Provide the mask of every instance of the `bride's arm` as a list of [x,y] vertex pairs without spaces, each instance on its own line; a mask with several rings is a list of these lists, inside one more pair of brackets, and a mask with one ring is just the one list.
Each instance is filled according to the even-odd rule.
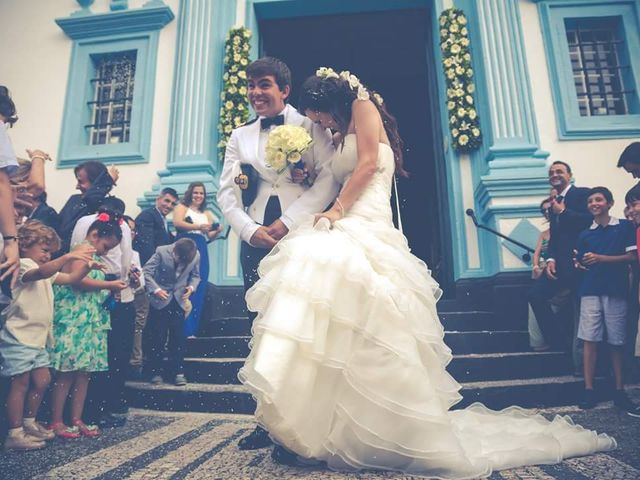
[[353,104],[352,113],[356,134],[358,158],[356,167],[350,179],[336,200],[332,208],[325,213],[317,215],[317,219],[321,217],[327,217],[332,223],[341,218],[354,204],[368,185],[376,172],[379,147],[380,130],[380,117],[375,105],[370,101],[355,100]]

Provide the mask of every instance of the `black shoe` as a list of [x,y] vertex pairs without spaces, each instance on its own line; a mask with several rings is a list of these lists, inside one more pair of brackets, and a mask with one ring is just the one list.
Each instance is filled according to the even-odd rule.
[[634,404],[628,397],[624,390],[617,390],[614,392],[613,401],[614,405],[624,411],[629,415],[633,417],[640,418],[640,407]]
[[594,408],[597,404],[596,398],[594,390],[589,389],[585,389],[582,400],[578,403],[579,408],[584,409],[590,409]]
[[271,456],[274,461],[279,464],[289,466],[306,468],[313,467],[322,463],[311,459],[304,459],[301,457],[279,445],[275,445],[272,452]]
[[127,420],[125,416],[118,416],[111,414],[104,414],[98,419],[97,424],[102,429],[106,428],[110,428],[121,427],[125,425]]
[[271,440],[267,431],[258,425],[250,434],[244,437],[240,440],[238,444],[240,450],[251,450],[263,448],[270,446],[273,442]]

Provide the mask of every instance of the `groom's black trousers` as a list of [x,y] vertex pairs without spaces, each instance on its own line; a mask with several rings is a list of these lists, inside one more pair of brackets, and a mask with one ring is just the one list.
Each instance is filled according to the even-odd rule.
[[[243,277],[245,293],[256,283],[259,277],[257,270],[260,262],[269,252],[270,250],[263,248],[257,248],[252,246],[246,242],[242,242],[241,247],[241,265],[243,272]],[[280,217],[282,214],[280,203],[277,196],[271,196],[268,201],[265,210],[263,225],[268,226]],[[252,323],[257,314],[253,312],[248,312],[248,316]]]

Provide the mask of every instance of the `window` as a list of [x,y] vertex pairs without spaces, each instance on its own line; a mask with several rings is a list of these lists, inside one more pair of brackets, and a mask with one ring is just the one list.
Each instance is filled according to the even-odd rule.
[[581,116],[609,115],[624,115],[637,112],[637,94],[633,85],[631,67],[626,56],[625,39],[621,29],[622,23],[620,17],[566,19],[565,23],[569,53],[577,95],[578,106]]
[[538,5],[546,50],[558,129],[559,139],[627,138],[640,136],[640,106],[638,94],[640,87],[640,39],[638,17],[640,9],[640,0],[573,0],[569,2],[561,0],[538,0]]
[[73,167],[86,160],[98,159],[104,162],[121,164],[149,162],[157,52],[160,30],[175,17],[170,8],[161,2],[147,1],[142,8],[121,10],[100,14],[73,15],[55,20],[65,34],[73,40],[58,159],[59,167]]
[[90,145],[121,143],[128,143],[130,138],[131,114],[133,100],[136,59],[136,51],[100,56],[93,59],[96,71],[95,78],[91,79],[94,91],[93,99],[87,103],[91,111],[91,124],[84,127],[90,129],[89,140]]

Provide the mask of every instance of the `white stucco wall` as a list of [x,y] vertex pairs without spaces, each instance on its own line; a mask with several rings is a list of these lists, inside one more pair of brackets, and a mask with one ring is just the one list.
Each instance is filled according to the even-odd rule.
[[597,186],[606,186],[613,192],[616,204],[611,212],[622,218],[624,205],[624,195],[637,181],[623,170],[616,167],[619,156],[628,144],[639,139],[573,140],[559,140],[549,74],[539,17],[536,4],[528,0],[520,0],[520,5],[524,39],[536,118],[542,149],[551,153],[548,161],[561,160],[571,164],[577,185],[590,187]]
[[[58,151],[70,60],[72,42],[54,22],[55,18],[66,17],[81,7],[74,0],[0,0],[0,17],[2,21],[0,32],[0,57],[2,61],[0,84],[7,86],[10,90],[18,111],[19,120],[9,133],[18,156],[26,156],[25,148],[38,148],[47,152],[55,159]],[[170,111],[175,55],[177,20],[179,9],[179,0],[165,0],[165,4],[171,8],[176,18],[160,31],[157,61],[154,107],[151,142],[150,161],[145,164],[120,166],[120,180],[112,192],[127,203],[127,214],[134,215],[139,211],[135,201],[157,181],[157,171],[165,167],[167,155]],[[49,203],[58,210],[74,191],[75,181],[72,169],[57,169],[54,164],[47,164],[46,177]],[[91,9],[95,14],[109,11],[109,0],[96,0]],[[129,8],[140,8],[146,0],[129,0]]]

